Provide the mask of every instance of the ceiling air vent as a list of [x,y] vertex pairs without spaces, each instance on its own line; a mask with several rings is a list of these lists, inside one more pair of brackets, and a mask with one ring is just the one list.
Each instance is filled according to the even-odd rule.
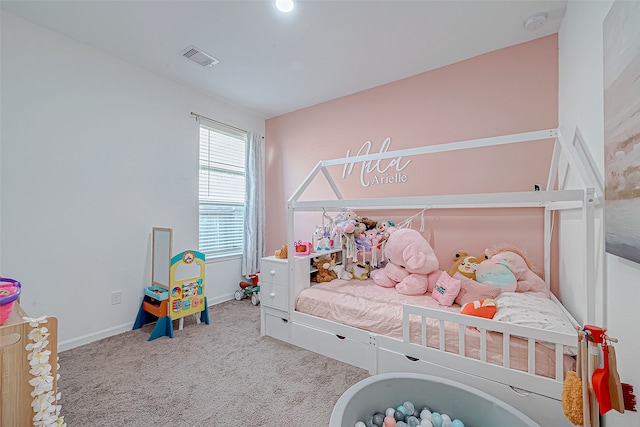
[[180,53],[181,55],[190,60],[204,67],[209,67],[218,63],[220,61],[197,48],[193,46],[190,46]]

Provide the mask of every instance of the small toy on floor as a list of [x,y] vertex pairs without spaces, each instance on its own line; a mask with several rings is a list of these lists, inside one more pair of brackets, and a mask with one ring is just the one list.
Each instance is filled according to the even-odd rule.
[[260,287],[258,284],[258,275],[254,275],[250,277],[253,282],[246,282],[242,281],[239,283],[240,289],[236,290],[234,294],[234,298],[239,301],[246,298],[250,296],[252,304],[257,306],[260,302],[259,295]]

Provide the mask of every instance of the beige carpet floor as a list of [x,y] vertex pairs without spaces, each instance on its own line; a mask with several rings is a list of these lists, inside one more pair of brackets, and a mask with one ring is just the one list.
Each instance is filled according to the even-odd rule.
[[230,301],[210,307],[210,325],[196,324],[192,316],[186,317],[183,331],[177,330],[178,324],[174,322],[175,338],[162,337],[148,342],[153,325],[118,335],[60,353],[60,371],[61,412],[69,427],[130,426],[163,426],[180,427],[203,426],[327,426],[334,405],[342,393],[352,385],[369,376],[368,372],[282,342],[269,337],[260,337],[259,309],[246,300]]

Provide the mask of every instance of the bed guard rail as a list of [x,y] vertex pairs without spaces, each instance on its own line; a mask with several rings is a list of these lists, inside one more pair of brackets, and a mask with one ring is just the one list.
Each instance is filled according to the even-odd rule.
[[[460,370],[465,370],[469,373],[482,376],[519,387],[545,395],[559,395],[564,377],[564,362],[565,348],[575,350],[577,343],[576,335],[513,324],[462,314],[403,304],[403,343],[428,355],[427,360]],[[536,343],[544,345],[555,350],[555,378],[547,378],[536,374]],[[516,370],[510,366],[510,337],[524,339],[527,343],[527,371]],[[487,362],[487,335],[490,332],[502,333],[502,366]],[[474,328],[478,330],[480,339],[479,360],[465,355],[465,328]],[[446,323],[457,324],[457,328],[450,327],[446,331],[450,334],[454,328],[457,332],[458,352],[454,353],[445,350],[445,327]],[[420,318],[420,343],[412,342],[410,333],[411,317],[416,316]],[[438,347],[427,346],[429,334],[438,334]],[[437,331],[432,327],[428,332],[427,321],[438,322]],[[514,376],[524,376],[518,381],[514,381]],[[453,362],[450,356],[458,356]],[[505,369],[510,372],[505,374]]]

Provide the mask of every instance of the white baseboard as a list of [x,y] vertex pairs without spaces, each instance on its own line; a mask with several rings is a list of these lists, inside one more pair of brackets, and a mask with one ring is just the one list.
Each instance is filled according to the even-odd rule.
[[134,322],[133,321],[89,334],[88,334],[69,340],[62,341],[58,343],[58,351],[60,352],[94,342],[115,335],[132,330]]
[[[61,341],[58,344],[58,352],[60,352],[88,344],[93,342],[129,331],[131,331],[135,322],[132,321],[99,331],[69,340]],[[208,307],[227,301],[234,299],[234,294],[228,294],[211,299],[207,298]]]

